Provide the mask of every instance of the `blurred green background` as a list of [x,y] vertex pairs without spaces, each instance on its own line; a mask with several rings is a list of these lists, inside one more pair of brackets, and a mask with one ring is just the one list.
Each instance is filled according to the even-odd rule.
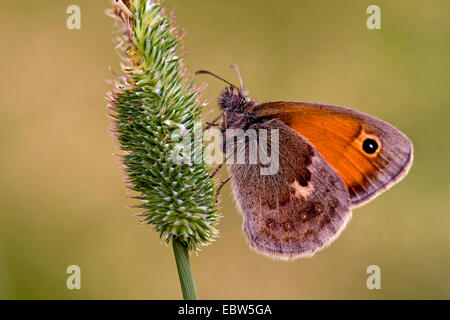
[[[187,51],[186,64],[189,70],[209,69],[232,81],[238,82],[230,63],[237,63],[252,97],[262,101],[283,99],[343,105],[374,115],[395,125],[410,137],[415,147],[415,161],[409,175],[401,183],[366,206],[355,210],[353,219],[336,242],[312,258],[288,262],[274,261],[249,250],[241,230],[242,220],[236,209],[227,186],[223,193],[219,239],[191,257],[200,299],[380,299],[450,298],[450,124],[450,41],[450,1],[334,1],[330,0],[248,1],[167,0],[168,6],[176,9],[178,23],[188,32],[184,43]],[[0,171],[0,299],[177,299],[181,296],[172,249],[164,244],[150,227],[140,225],[132,210],[124,207],[135,203],[126,197],[126,188],[114,154],[118,152],[116,143],[108,134],[109,123],[104,95],[111,87],[104,81],[111,77],[108,67],[119,70],[119,60],[111,40],[114,31],[112,19],[105,16],[104,11],[110,4],[109,0],[3,1],[0,13],[1,28],[0,127],[1,146]],[[195,83],[210,82],[202,97],[213,100],[205,115],[210,119],[218,112],[214,101],[224,84],[211,78],[201,77]],[[67,290],[65,269],[72,264],[80,265],[82,274],[82,290]],[[79,4],[82,15],[82,30],[68,30],[66,9],[69,4]],[[366,9],[370,3],[381,6],[382,30],[368,30]],[[381,267],[381,290],[368,290],[366,268],[373,263]]]

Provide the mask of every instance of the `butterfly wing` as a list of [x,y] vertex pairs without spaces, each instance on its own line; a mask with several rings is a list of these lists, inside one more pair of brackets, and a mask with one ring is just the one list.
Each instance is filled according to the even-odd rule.
[[275,118],[281,120],[298,134],[307,139],[322,156],[337,172],[343,180],[350,195],[352,205],[357,206],[369,201],[404,177],[412,164],[413,154],[411,142],[404,134],[391,125],[374,117],[342,107],[298,102],[270,102],[255,106],[251,112],[256,117],[260,119],[268,119]]
[[[249,127],[259,132],[263,129],[278,129],[279,136],[278,171],[274,174],[261,176],[260,171],[262,166],[259,162],[255,164],[233,164],[229,166],[235,200],[244,217],[243,229],[252,248],[264,254],[283,259],[290,259],[311,255],[328,244],[336,238],[344,228],[351,216],[349,195],[343,181],[336,172],[311,145],[306,139],[299,135],[278,119],[261,120]],[[272,135],[270,135],[270,141],[267,145],[269,154],[271,150]],[[249,150],[247,141],[245,150]]]

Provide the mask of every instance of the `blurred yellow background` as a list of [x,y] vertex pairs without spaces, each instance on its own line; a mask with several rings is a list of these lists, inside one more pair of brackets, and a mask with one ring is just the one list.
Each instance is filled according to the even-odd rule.
[[[347,106],[376,116],[395,125],[410,137],[415,147],[415,161],[409,175],[401,183],[366,206],[355,210],[353,219],[338,240],[312,258],[288,262],[273,261],[250,250],[241,231],[242,220],[235,208],[228,185],[224,190],[219,228],[220,236],[214,243],[191,257],[200,299],[387,299],[450,298],[450,124],[450,41],[450,2],[446,0],[420,1],[334,1],[330,0],[248,1],[166,0],[170,9],[176,6],[177,23],[188,32],[184,43],[188,54],[185,61],[189,70],[209,69],[232,81],[238,82],[230,63],[237,63],[252,97],[260,100],[295,100]],[[0,176],[0,299],[180,299],[181,295],[172,249],[162,243],[150,227],[140,225],[132,210],[124,207],[135,203],[126,197],[126,188],[116,159],[117,145],[108,134],[109,122],[104,96],[111,87],[104,81],[111,77],[108,67],[118,70],[119,60],[112,42],[114,22],[103,13],[110,0],[45,1],[3,1],[0,16],[1,25]],[[217,114],[215,99],[224,85],[212,78],[200,77],[195,83],[209,82],[202,98],[214,100],[205,111],[208,119]],[[82,290],[66,289],[66,267],[72,264],[81,266]],[[71,3],[81,6],[82,30],[68,30],[66,9]],[[382,30],[368,30],[366,9],[372,3],[381,7]],[[379,265],[381,269],[381,290],[367,290],[368,265]]]

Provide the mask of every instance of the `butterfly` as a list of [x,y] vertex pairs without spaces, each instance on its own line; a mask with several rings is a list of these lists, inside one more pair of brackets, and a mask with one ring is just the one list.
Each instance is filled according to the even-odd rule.
[[[220,95],[218,101],[224,120],[220,126],[224,136],[224,144],[231,142],[226,137],[226,131],[230,129],[254,130],[258,132],[275,129],[278,135],[278,171],[271,175],[262,175],[260,170],[263,164],[246,161],[228,165],[234,198],[243,216],[243,229],[250,246],[258,252],[272,257],[288,260],[311,255],[327,246],[338,237],[352,217],[351,210],[366,203],[402,179],[410,169],[413,159],[413,146],[407,136],[391,125],[370,115],[342,107],[312,103],[281,101],[258,103],[247,96],[237,65],[231,65],[235,68],[241,84],[240,88],[209,71],[201,70],[195,72],[209,74],[223,81],[228,85]],[[244,142],[248,148],[253,139],[247,137]]]

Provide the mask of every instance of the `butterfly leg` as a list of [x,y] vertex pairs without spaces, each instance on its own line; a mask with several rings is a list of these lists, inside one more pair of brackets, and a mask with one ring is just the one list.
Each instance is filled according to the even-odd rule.
[[227,164],[227,160],[231,157],[229,156],[225,158],[225,161],[218,165],[211,175],[210,178],[214,177],[223,166],[226,162]]
[[227,129],[226,114],[224,111],[223,116],[223,122],[225,129]]
[[222,181],[217,189],[216,195],[218,196],[220,192],[223,187],[231,178],[232,177],[228,177],[228,178]]
[[[202,132],[203,132],[214,126],[215,127],[220,127],[221,125],[215,123],[222,117],[224,117],[225,120],[225,111],[223,112],[213,120],[209,122],[206,122],[207,125],[203,128],[202,127]],[[196,134],[196,132],[192,132],[192,133],[187,134],[187,136],[192,136]]]
[[210,122],[206,122],[207,125],[208,126],[203,129],[206,130],[210,128],[211,127],[220,127],[220,124],[218,124]]
[[211,178],[213,178],[218,172],[222,167],[223,166],[225,162],[220,164],[219,164],[215,170],[213,172],[210,177]]
[[217,127],[221,125],[215,123],[218,121],[219,121],[220,118],[224,117],[225,113],[225,111],[223,112],[213,120],[211,122],[207,122],[206,121],[207,125],[203,130],[203,131],[207,130],[213,126],[216,126]]

